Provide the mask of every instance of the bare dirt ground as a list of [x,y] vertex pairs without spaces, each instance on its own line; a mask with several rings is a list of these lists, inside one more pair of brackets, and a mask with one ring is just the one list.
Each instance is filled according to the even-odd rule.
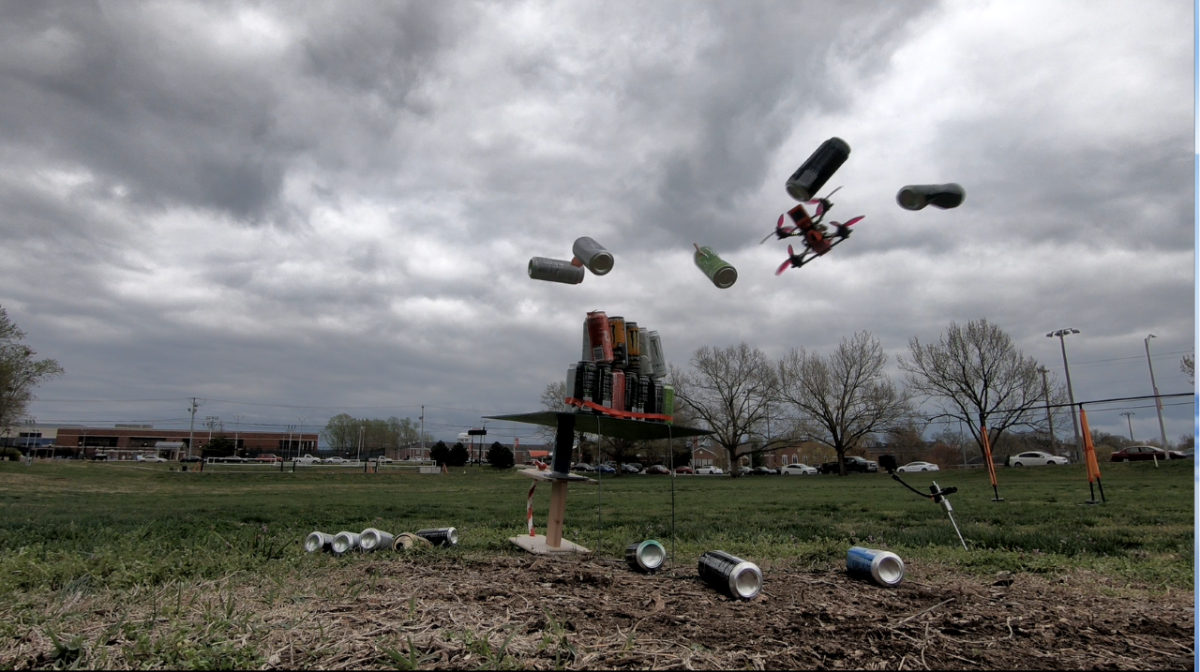
[[[190,620],[193,639],[211,631],[215,602],[196,598],[205,593],[220,596],[227,622],[243,622],[221,636],[266,661],[265,668],[645,669],[1194,669],[1194,605],[1190,591],[1152,591],[1083,572],[1051,578],[1022,574],[981,577],[922,563],[910,563],[903,585],[890,589],[848,577],[840,570],[814,571],[777,565],[765,567],[764,593],[747,603],[726,598],[699,581],[691,565],[651,576],[634,573],[616,561],[512,556],[459,560],[393,557],[314,571],[299,585],[238,576],[163,593],[161,603],[194,606],[149,620],[160,639]],[[92,594],[59,602],[51,611],[87,614],[74,634],[97,641],[78,664],[111,668],[161,666],[137,657],[113,623],[138,621],[146,597],[124,596],[119,607],[112,595]],[[46,667],[55,649],[42,630],[32,628],[0,647],[0,667]]]

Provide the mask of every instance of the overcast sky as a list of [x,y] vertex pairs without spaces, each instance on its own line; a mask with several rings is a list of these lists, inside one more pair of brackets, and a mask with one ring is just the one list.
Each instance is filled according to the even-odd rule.
[[[1193,17],[1191,2],[605,2],[195,2],[3,3],[0,14],[0,301],[39,354],[57,359],[67,374],[40,387],[32,411],[44,423],[148,422],[163,428],[187,427],[187,397],[205,400],[198,414],[253,429],[322,426],[331,415],[418,417],[424,403],[427,432],[448,440],[491,414],[540,410],[539,394],[578,358],[584,313],[600,309],[660,332],[668,360],[685,368],[697,347],[748,343],[777,359],[795,345],[826,354],[843,338],[865,329],[882,341],[893,374],[912,337],[935,342],[950,323],[987,318],[1063,381],[1060,342],[1045,333],[1072,326],[1067,349],[1077,401],[1152,394],[1145,338],[1161,394],[1193,391],[1178,362],[1195,344]],[[853,149],[834,179],[834,220],[866,215],[846,244],[810,265],[774,276],[787,244],[761,240],[793,203],[783,183],[820,143],[836,135]],[[615,255],[614,271],[569,286],[528,279],[530,257],[570,258],[573,239],[591,235]],[[1092,428],[1127,435],[1126,411],[1138,440],[1160,435],[1152,402],[1091,407]],[[904,211],[894,201],[903,184],[952,182],[965,186],[966,202],[955,210]],[[719,291],[692,264],[693,243],[711,246],[740,272],[735,286]],[[1193,431],[1194,398],[1166,400],[1166,431],[1171,442]],[[491,422],[488,438],[532,437],[532,427]]]

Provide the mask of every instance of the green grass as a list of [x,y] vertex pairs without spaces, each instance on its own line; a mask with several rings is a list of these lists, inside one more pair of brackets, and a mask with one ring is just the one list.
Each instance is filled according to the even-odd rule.
[[[513,471],[461,468],[448,475],[428,476],[397,470],[371,475],[339,469],[308,469],[293,474],[262,468],[182,474],[163,465],[145,466],[0,462],[0,595],[13,596],[25,591],[73,592],[169,585],[174,582],[219,579],[239,571],[260,576],[281,576],[333,562],[359,562],[356,558],[306,557],[300,542],[314,528],[332,533],[371,526],[397,533],[427,527],[456,526],[462,538],[456,555],[520,553],[506,540],[525,531],[525,502],[530,480]],[[971,551],[963,551],[941,507],[912,494],[882,474],[839,477],[683,477],[675,479],[675,551],[679,562],[689,566],[701,552],[719,548],[759,562],[825,567],[841,560],[849,544],[888,548],[907,558],[926,558],[982,573],[1002,570],[1051,573],[1083,568],[1149,586],[1191,586],[1194,566],[1193,473],[1191,460],[1164,464],[1105,464],[1105,504],[1092,506],[1084,470],[1078,466],[1000,470],[1000,493],[1006,501],[996,504],[985,473],[946,472],[905,477],[912,485],[926,489],[931,479],[960,489],[952,498],[955,517]],[[671,478],[663,476],[606,477],[600,485],[571,485],[565,537],[612,557],[620,554],[628,543],[656,537],[671,550]],[[535,500],[535,525],[543,533],[550,489],[543,483]],[[70,641],[61,643],[63,659],[73,656]],[[180,665],[206,662],[182,657]],[[145,654],[160,661],[163,653]]]

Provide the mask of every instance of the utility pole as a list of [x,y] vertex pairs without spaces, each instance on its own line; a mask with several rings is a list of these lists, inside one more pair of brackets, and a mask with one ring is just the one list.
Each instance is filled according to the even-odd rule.
[[1046,409],[1049,431],[1051,453],[1057,454],[1055,446],[1056,442],[1049,400],[1047,377],[1048,370],[1043,366],[1039,366],[1038,371],[1042,374],[1044,396],[1046,403]]
[[197,404],[197,397],[191,397],[191,404],[188,410],[189,410],[191,416],[189,430],[188,457],[191,459],[194,442],[194,426],[195,414],[197,410],[202,404]]
[[420,459],[424,461],[427,457],[425,451],[425,444],[424,439],[425,435],[424,430],[424,406],[421,404],[420,427]]
[[237,455],[240,448],[239,432],[240,426],[240,421],[244,416],[239,414],[235,416],[235,455]]
[[361,463],[365,427],[360,423],[359,429],[359,433],[358,450],[356,461]]
[[1165,459],[1171,460],[1162,415],[1162,404],[1158,389],[1155,382],[1154,374],[1149,351],[1148,344],[1150,338],[1156,338],[1154,334],[1149,334],[1144,341],[1148,365],[1149,367],[1153,391],[1155,398],[1156,407],[1160,429],[1160,433]]
[[1081,442],[1079,424],[1073,391],[1066,354],[1064,336],[1072,334],[1077,334],[1081,333],[1078,329],[1070,328],[1065,328],[1046,334],[1047,337],[1053,337],[1057,336],[1060,340],[1060,344],[1062,351],[1070,404],[1071,404],[1071,415],[1074,429],[1075,443],[1075,455],[1077,462],[1081,458]]
[[1130,438],[1131,442],[1136,442],[1134,438],[1131,422],[1131,416],[1136,414],[1132,412],[1124,412],[1120,414],[1127,418],[1127,422],[1129,429]]
[[298,440],[294,457],[293,455],[293,460],[299,457],[303,447],[303,434],[302,430],[304,421],[306,420],[306,415],[301,417],[298,417],[299,423]]

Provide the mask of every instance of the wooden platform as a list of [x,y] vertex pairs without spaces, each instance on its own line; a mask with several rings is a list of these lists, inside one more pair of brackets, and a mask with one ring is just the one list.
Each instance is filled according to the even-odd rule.
[[533,554],[544,555],[587,554],[592,553],[589,549],[564,539],[560,539],[560,546],[552,547],[548,545],[546,537],[542,535],[530,536],[526,534],[508,539],[509,541],[521,548]]

